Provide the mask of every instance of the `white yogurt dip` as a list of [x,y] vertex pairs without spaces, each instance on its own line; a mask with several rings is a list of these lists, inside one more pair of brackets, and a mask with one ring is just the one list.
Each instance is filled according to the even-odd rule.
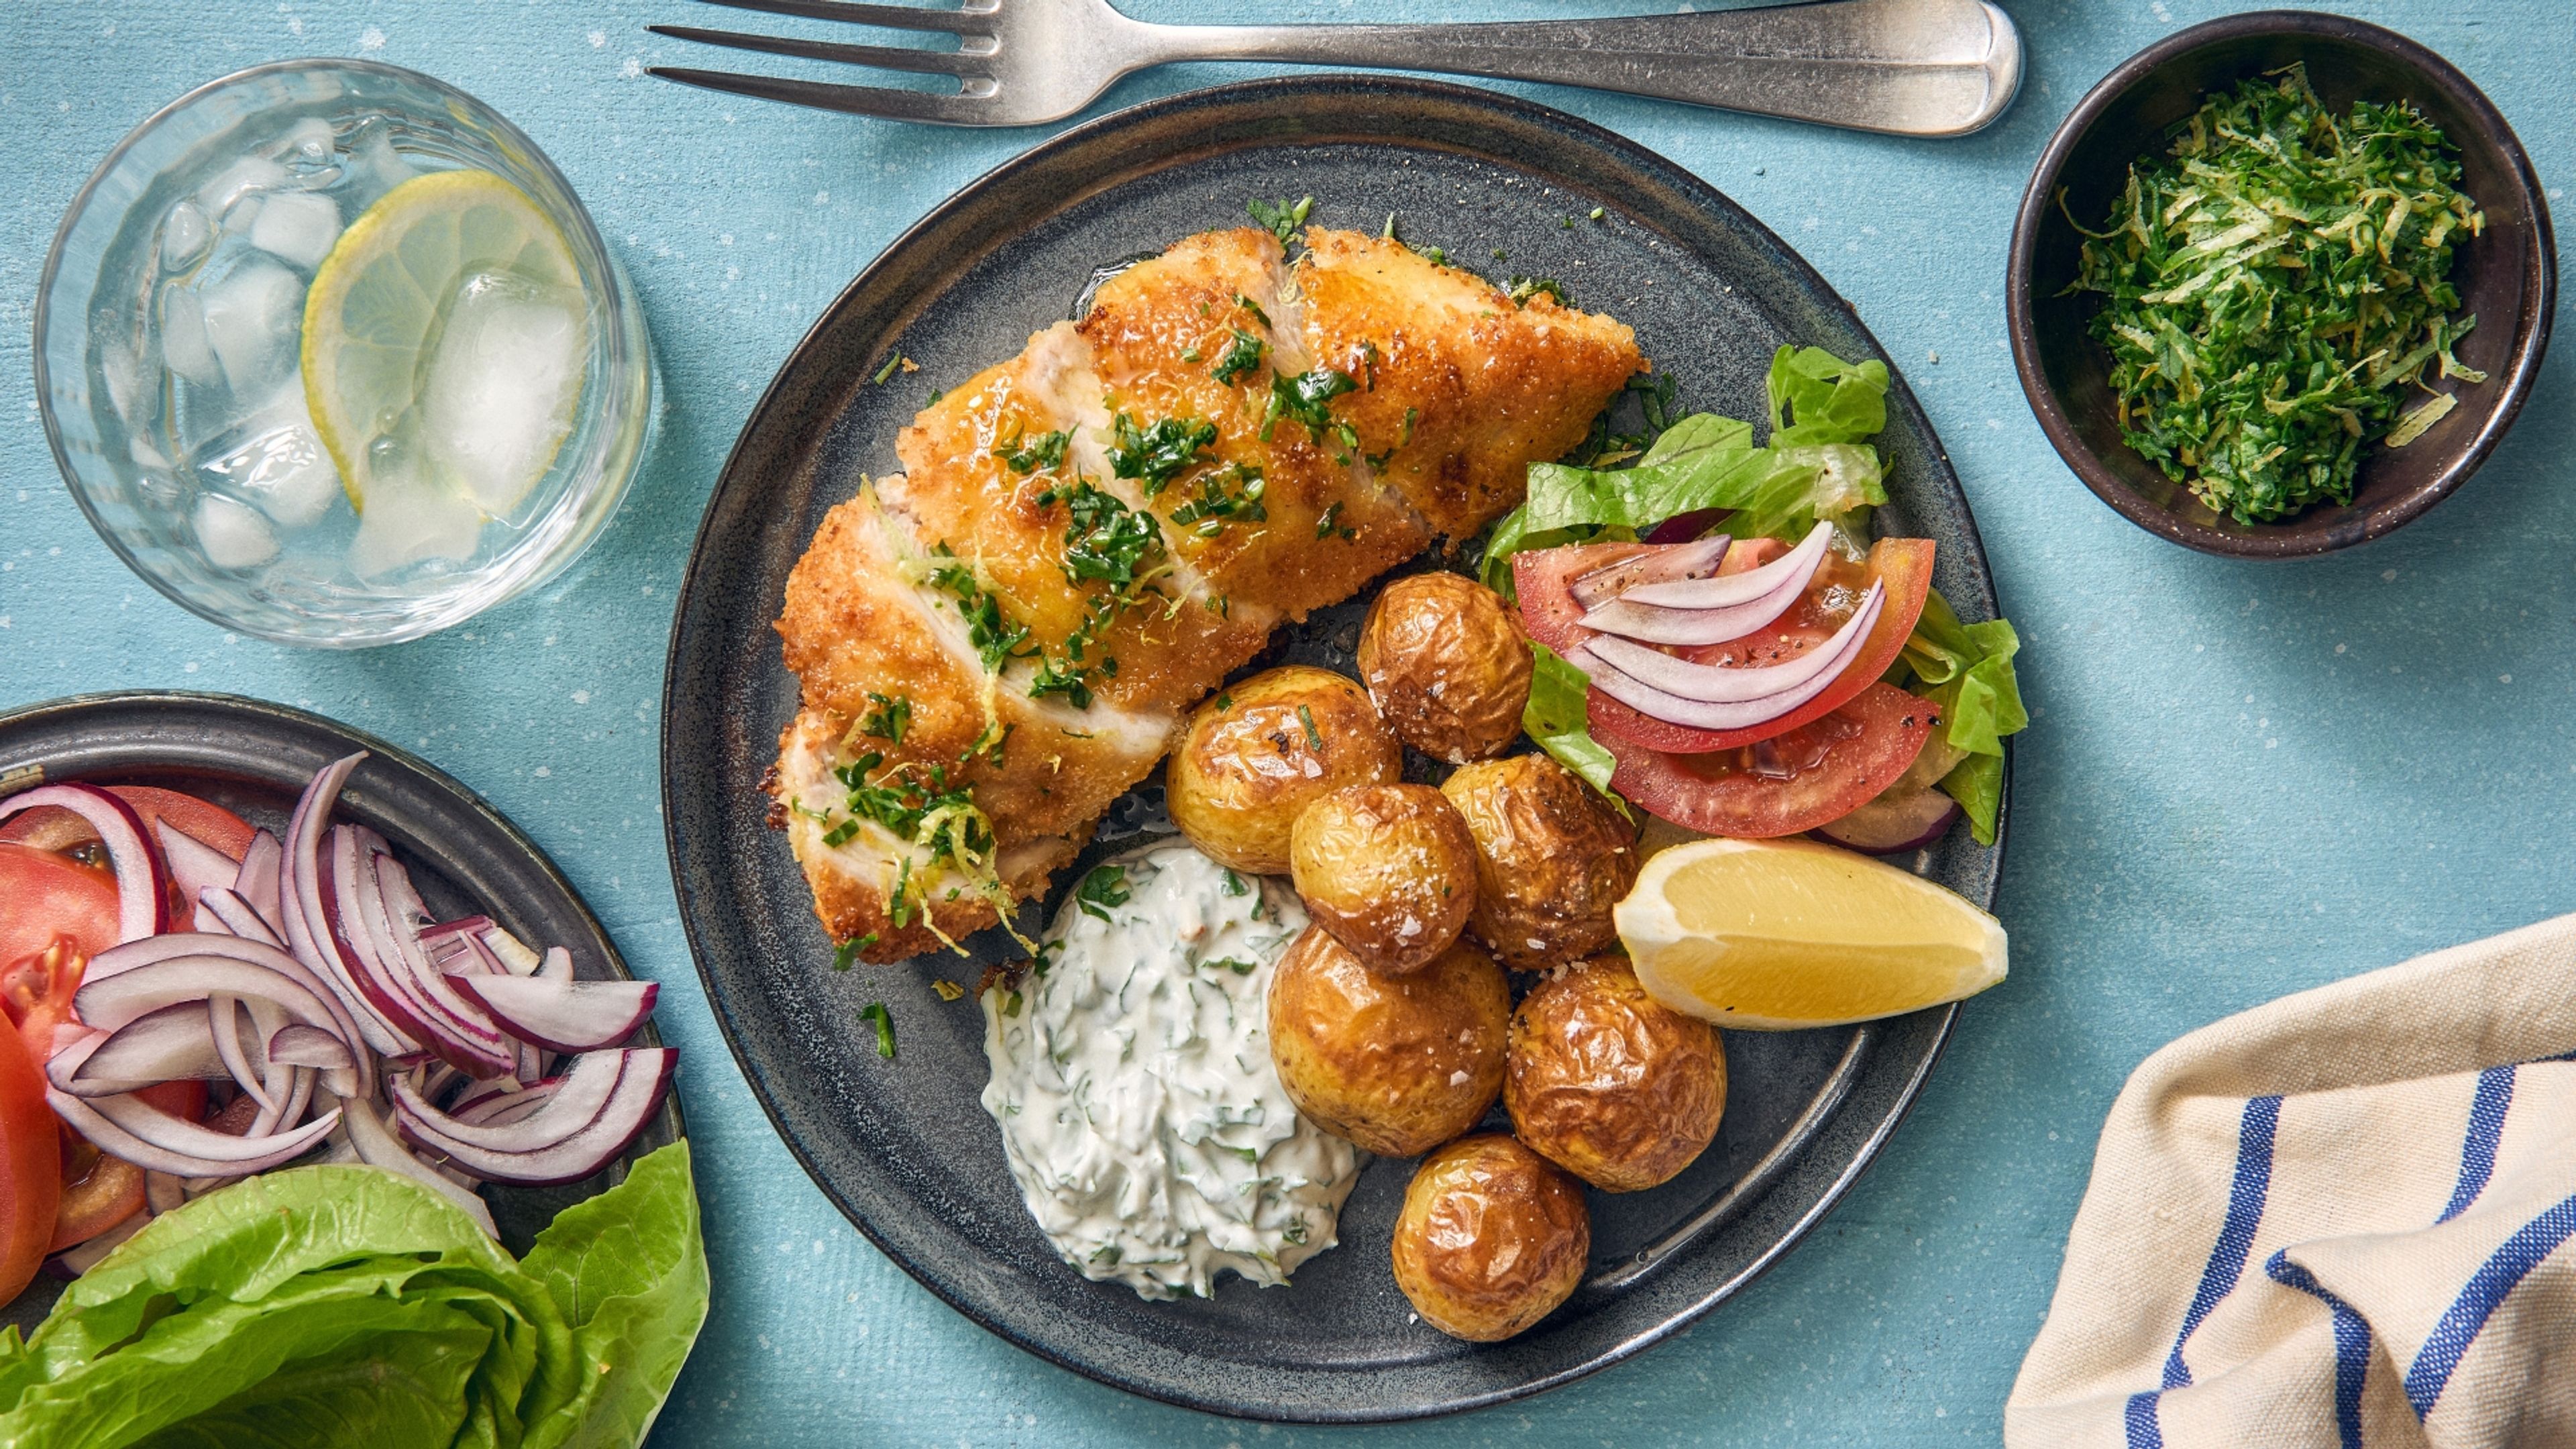
[[1266,994],[1274,962],[1307,921],[1295,894],[1279,883],[1228,871],[1183,842],[1127,853],[1088,876],[1042,940],[1039,961],[1014,994],[997,988],[983,997],[991,1077],[981,1100],[1000,1126],[1007,1158],[1030,1212],[1067,1262],[1094,1280],[1123,1282],[1148,1299],[1210,1295],[1216,1274],[1229,1269],[1262,1286],[1283,1285],[1301,1262],[1336,1243],[1335,1222],[1363,1161],[1357,1148],[1300,1118],[1274,1072],[1266,1035]]

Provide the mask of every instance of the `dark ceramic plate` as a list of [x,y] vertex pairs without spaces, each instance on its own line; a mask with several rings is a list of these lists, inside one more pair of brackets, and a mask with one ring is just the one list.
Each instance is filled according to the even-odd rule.
[[[1769,231],[1702,182],[1630,142],[1561,113],[1471,89],[1407,80],[1324,77],[1247,83],[1161,100],[1066,133],[970,185],[887,250],[830,308],[778,374],[719,478],[683,588],[667,681],[664,770],[668,831],[682,913],[719,1020],[765,1108],[823,1190],[895,1261],[962,1312],[1026,1349],[1105,1382],[1179,1404],[1261,1419],[1363,1422],[1437,1414],[1530,1394],[1616,1361],[1672,1333],[1773,1262],[1832,1205],[1895,1127],[1939,1052],[1953,1013],[1937,1010],[1859,1030],[1729,1037],[1730,1095],[1720,1138],[1680,1180],[1645,1194],[1593,1197],[1595,1262],[1589,1286],[1545,1324],[1505,1345],[1470,1347],[1414,1322],[1390,1275],[1387,1242],[1410,1163],[1382,1161],[1365,1172],[1340,1223],[1341,1246],[1306,1263],[1292,1287],[1265,1291],[1229,1279],[1209,1301],[1152,1304],[1065,1267],[1029,1219],[977,1097],[987,1077],[978,1005],[934,996],[934,976],[972,984],[980,966],[950,957],[835,974],[804,883],[756,788],[798,699],[771,630],[787,575],[827,509],[852,495],[862,473],[893,469],[892,439],[936,387],[957,383],[1066,313],[1097,268],[1211,227],[1242,224],[1247,199],[1313,195],[1318,224],[1377,230],[1394,211],[1405,236],[1479,267],[1560,277],[1577,302],[1629,320],[1658,368],[1681,378],[1685,404],[1759,416],[1769,356],[1783,341],[1883,357],[1848,305]],[[1972,519],[1929,425],[1901,382],[1891,393],[1889,530],[1938,540],[1938,585],[1972,618],[1996,606]],[[1256,668],[1290,659],[1349,667],[1363,601],[1282,632]],[[1990,902],[2000,859],[1956,835],[1918,864],[1972,900]],[[1159,817],[1159,788],[1146,786],[1114,809],[1095,854]],[[856,1012],[878,999],[890,1004],[901,1052],[884,1061]],[[869,382],[897,350],[922,367],[880,387]],[[977,963],[1016,954],[991,932],[973,943]]]
[[[128,692],[71,697],[0,715],[0,776],[13,791],[49,780],[158,785],[200,795],[256,824],[280,832],[303,788],[319,768],[356,750],[370,751],[345,786],[335,817],[363,823],[387,837],[430,908],[443,919],[485,913],[526,942],[567,947],[583,979],[625,979],[632,975],[597,919],[543,852],[503,816],[457,781],[403,750],[347,726],[286,706],[232,696],[190,693]],[[683,1137],[683,1125],[675,1096],[619,1162],[583,1182],[542,1188],[492,1187],[484,1191],[507,1248],[522,1255],[559,1210],[614,1186],[634,1158]],[[65,1280],[44,1274],[0,1315],[0,1321],[30,1329],[49,1311]],[[642,1045],[662,1044],[649,1023],[636,1040]],[[42,770],[42,781],[19,776],[31,766]]]
[[[2394,32],[2358,20],[2313,12],[2271,11],[2220,18],[2180,31],[2125,61],[2081,100],[2048,144],[2021,205],[2008,264],[2009,333],[2022,386],[2051,443],[2096,495],[2131,521],[2169,540],[2215,554],[2277,559],[2326,552],[2379,537],[2419,516],[2467,481],[2511,426],[2537,378],[2555,310],[2556,256],[2546,200],[2527,157],[2506,120],[2468,78],[2433,52]],[[2489,375],[2482,385],[2453,384],[2460,404],[2412,445],[2366,452],[2350,506],[2320,506],[2278,523],[2246,525],[2221,517],[2124,443],[2107,377],[2108,353],[2088,334],[2100,297],[2066,292],[2076,273],[2081,240],[2067,214],[2095,226],[2116,204],[2132,161],[2165,145],[2166,128],[2190,116],[2209,93],[2300,61],[2320,99],[2340,113],[2359,100],[2414,102],[2460,149],[2463,189],[2486,213],[2485,232],[2456,249],[2452,281],[2478,326],[2456,351],[2461,361]]]

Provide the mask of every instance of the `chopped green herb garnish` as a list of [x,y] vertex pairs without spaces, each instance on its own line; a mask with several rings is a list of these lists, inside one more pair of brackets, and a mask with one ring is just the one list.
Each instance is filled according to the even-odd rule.
[[878,933],[870,932],[863,935],[841,943],[835,949],[832,968],[839,972],[850,970],[864,951],[875,944],[879,938]]
[[1297,708],[1297,713],[1310,748],[1319,753],[1323,751],[1324,744],[1309,705],[1301,702]]
[[1082,912],[1106,922],[1112,920],[1108,909],[1126,904],[1131,898],[1132,892],[1123,867],[1112,864],[1097,866],[1086,875],[1076,891],[1075,902]]
[[1232,957],[1210,959],[1202,964],[1212,969],[1219,968],[1227,969],[1238,975],[1248,975],[1258,969],[1258,962]]
[[1230,340],[1210,374],[1221,384],[1232,385],[1242,374],[1259,368],[1266,343],[1259,338],[1234,328],[1230,333]]
[[1282,1227],[1281,1234],[1283,1240],[1293,1245],[1303,1246],[1308,1240],[1309,1228],[1303,1217],[1292,1221]]
[[1223,528],[1222,520],[1233,518],[1256,522],[1267,520],[1266,508],[1262,501],[1266,486],[1261,468],[1236,464],[1203,475],[1197,486],[1197,497],[1173,510],[1170,521],[1177,527],[1198,524],[1201,535],[1212,537]]
[[[2125,442],[2216,511],[2246,524],[2280,519],[2318,502],[2349,503],[2364,449],[2375,440],[2402,447],[2437,415],[2435,382],[2485,380],[2452,352],[2477,319],[2454,315],[2461,302],[2451,278],[2456,243],[2481,234],[2485,216],[2457,186],[2463,173],[2452,141],[2410,102],[2356,102],[2346,117],[2324,107],[2296,63],[2207,98],[2197,113],[2175,128],[2167,155],[2137,160],[2104,232],[2087,232],[2074,289],[2107,296],[2091,330],[2108,351]],[[2400,416],[2408,386],[2429,395],[2418,409]]]
[[1019,446],[1009,448],[1000,455],[1005,463],[1017,473],[1026,474],[1043,469],[1054,469],[1062,464],[1070,438],[1069,431],[1054,430],[1023,441]]
[[1226,868],[1223,873],[1223,891],[1229,896],[1240,897],[1248,893],[1250,887],[1232,868]]
[[836,848],[844,844],[858,833],[862,825],[860,820],[854,817],[845,819],[825,832],[821,842],[827,847]]
[[935,553],[952,561],[934,566],[930,575],[934,583],[954,596],[967,625],[970,641],[988,672],[998,672],[1007,661],[1028,655],[1028,627],[1004,617],[997,597],[982,587],[970,568],[956,560],[943,546]]
[[1002,1012],[1006,1018],[1016,1018],[1021,1014],[1024,1000],[1021,992],[1015,989],[1008,992]]
[[1270,439],[1277,419],[1285,418],[1308,427],[1311,440],[1319,443],[1334,423],[1327,405],[1331,399],[1356,390],[1359,384],[1347,374],[1329,366],[1321,366],[1294,377],[1275,373],[1260,435],[1265,442]]
[[872,385],[884,385],[908,360],[898,353],[889,357],[883,366],[871,379]]
[[867,696],[873,708],[859,721],[859,731],[865,735],[888,740],[891,744],[900,745],[909,726],[913,709],[912,703],[908,696],[899,695],[891,697],[870,690]]
[[1233,299],[1238,307],[1250,313],[1253,318],[1265,328],[1272,325],[1264,309],[1254,300],[1238,292]]
[[1328,506],[1318,518],[1315,535],[1318,540],[1332,537],[1337,533],[1346,540],[1356,539],[1356,530],[1338,523],[1344,504],[1338,500]]
[[890,1010],[882,1001],[870,1003],[859,1012],[860,1020],[873,1023],[875,1029],[877,1050],[881,1058],[893,1060],[897,1054],[895,1035]]
[[1114,496],[1081,479],[1064,497],[1070,514],[1063,567],[1068,581],[1099,580],[1124,589],[1141,581],[1146,563],[1162,551],[1160,527],[1153,515],[1131,509]]
[[1543,293],[1551,296],[1561,305],[1572,305],[1563,284],[1554,278],[1513,276],[1509,281],[1507,294],[1514,303],[1524,305],[1536,296]]
[[1199,460],[1198,455],[1217,440],[1215,424],[1195,417],[1166,417],[1143,429],[1123,410],[1113,417],[1113,441],[1108,454],[1116,477],[1140,480],[1147,498],[1159,494],[1178,474]]
[[1599,221],[1603,219],[1605,214],[1605,208],[1597,206],[1588,213],[1588,220]]
[[1289,242],[1297,230],[1305,225],[1314,203],[1310,195],[1292,204],[1284,200],[1269,202],[1257,199],[1247,203],[1247,210],[1255,221],[1274,234],[1283,245]]

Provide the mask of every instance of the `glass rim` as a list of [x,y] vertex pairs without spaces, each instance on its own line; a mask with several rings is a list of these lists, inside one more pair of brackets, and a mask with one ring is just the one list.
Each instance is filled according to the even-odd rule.
[[[227,615],[192,598],[158,570],[147,568],[95,505],[69,451],[53,401],[47,347],[55,290],[72,234],[89,215],[101,188],[144,140],[194,106],[231,89],[278,75],[315,72],[368,74],[427,89],[467,105],[504,142],[515,146],[526,164],[571,203],[569,217],[545,205],[549,217],[570,230],[573,245],[595,264],[604,317],[603,339],[614,357],[629,351],[622,324],[629,305],[626,280],[579,195],[543,148],[492,105],[458,86],[422,71],[378,61],[329,57],[298,57],[257,64],[201,83],[159,107],[129,129],[106,154],[65,207],[37,278],[29,336],[39,417],[58,472],[92,530],[130,572],[181,608],[222,628],[268,641],[304,647],[350,649],[408,642],[451,627],[542,585],[576,560],[605,528],[605,517],[592,521],[495,597],[483,599],[461,615],[427,622],[427,626],[328,638],[281,632]],[[635,360],[646,376],[645,426],[652,421],[650,353]],[[640,447],[616,488],[621,495],[642,463]],[[583,459],[585,469],[600,460]]]

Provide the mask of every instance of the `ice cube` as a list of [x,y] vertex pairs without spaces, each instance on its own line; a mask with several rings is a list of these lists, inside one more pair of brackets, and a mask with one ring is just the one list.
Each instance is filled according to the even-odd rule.
[[308,270],[318,266],[340,234],[341,226],[337,207],[329,197],[313,193],[295,192],[267,196],[249,230],[251,244]]
[[272,390],[289,365],[298,331],[304,283],[284,267],[268,261],[254,261],[240,267],[202,298],[203,325],[209,344],[236,392],[260,396]]
[[373,580],[412,564],[436,558],[462,562],[474,555],[483,519],[472,503],[440,484],[423,478],[415,468],[388,468],[377,471],[371,479],[356,535],[349,550],[349,566],[360,579]]
[[121,341],[108,342],[101,350],[99,364],[105,391],[116,415],[130,426],[136,421],[135,409],[141,395],[141,362],[132,346]]
[[171,369],[194,384],[211,385],[221,380],[221,366],[209,343],[201,300],[192,288],[172,282],[163,288],[161,338],[164,359]]
[[279,159],[289,164],[321,165],[332,161],[335,145],[334,131],[329,122],[319,117],[306,117],[295,122],[282,137],[277,149]]
[[279,543],[268,523],[257,511],[230,498],[209,494],[201,497],[194,514],[200,547],[209,562],[219,569],[238,570],[258,566],[278,556]]
[[162,264],[164,271],[180,271],[193,264],[204,252],[211,237],[211,229],[205,210],[192,200],[182,200],[173,207],[164,222],[161,251]]
[[382,123],[370,123],[362,126],[350,146],[347,173],[351,183],[353,205],[369,205],[417,173],[393,147],[388,129]]
[[499,517],[516,506],[545,472],[571,428],[582,385],[589,344],[587,314],[578,298],[496,277],[478,275],[462,289],[430,362],[423,406],[423,441],[432,472],[458,489],[487,515]]
[[273,190],[285,186],[289,179],[287,171],[276,161],[262,156],[246,156],[237,159],[200,188],[196,196],[208,213],[219,220],[226,219],[225,213],[237,202],[254,193]]
[[319,522],[342,492],[335,465],[309,422],[300,381],[292,381],[275,398],[196,453],[192,464],[204,486],[258,506],[282,527],[296,530]]

